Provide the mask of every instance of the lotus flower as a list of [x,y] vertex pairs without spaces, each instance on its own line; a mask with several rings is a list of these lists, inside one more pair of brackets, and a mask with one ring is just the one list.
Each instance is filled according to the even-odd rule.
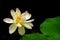
[[[23,12],[21,15],[21,11],[19,10],[19,8],[16,8],[16,11],[14,11],[13,9],[10,12],[11,12],[11,15],[13,19],[10,18],[5,18],[5,19],[3,19],[3,21],[12,25],[9,26],[9,34],[11,34],[14,33],[18,27],[18,32],[20,35],[24,35],[25,34],[25,28],[27,28],[27,29],[32,29],[33,25],[31,22],[33,22],[34,21],[34,19],[29,20],[31,18],[31,14],[28,13],[27,11]],[[11,23],[12,23],[12,24]]]

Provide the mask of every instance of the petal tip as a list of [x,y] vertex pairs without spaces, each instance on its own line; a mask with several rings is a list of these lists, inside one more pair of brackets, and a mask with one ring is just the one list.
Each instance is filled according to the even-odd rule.
[[33,22],[35,19],[32,19]]
[[19,10],[19,8],[16,8],[16,10]]
[[26,28],[28,29],[32,29],[32,27],[28,27],[30,28]]
[[10,32],[9,30],[9,34],[12,34],[11,30]]

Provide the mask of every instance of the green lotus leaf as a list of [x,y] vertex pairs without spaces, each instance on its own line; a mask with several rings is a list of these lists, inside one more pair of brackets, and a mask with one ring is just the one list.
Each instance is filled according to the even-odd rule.
[[[55,17],[53,18],[47,18],[40,26],[40,31],[44,34],[51,37],[48,38],[52,40],[54,39],[56,38],[56,40],[59,40],[60,38],[60,17]],[[53,36],[53,37],[52,38],[52,36]]]
[[51,40],[60,40],[60,37],[54,36],[50,36],[46,39]]
[[23,36],[20,40],[47,40],[47,38],[45,37],[46,36],[38,33],[33,33],[31,34],[27,34]]

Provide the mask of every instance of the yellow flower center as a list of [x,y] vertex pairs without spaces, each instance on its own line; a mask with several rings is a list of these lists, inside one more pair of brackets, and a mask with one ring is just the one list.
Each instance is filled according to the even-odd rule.
[[18,23],[20,23],[20,16],[17,16],[16,21]]
[[21,18],[19,17],[21,16],[17,15],[14,21],[14,22],[18,24],[19,23],[20,23]]

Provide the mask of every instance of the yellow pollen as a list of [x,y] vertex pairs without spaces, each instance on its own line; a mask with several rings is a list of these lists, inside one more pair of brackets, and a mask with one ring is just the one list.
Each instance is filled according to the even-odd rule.
[[16,19],[16,23],[20,23],[20,16],[17,16]]

